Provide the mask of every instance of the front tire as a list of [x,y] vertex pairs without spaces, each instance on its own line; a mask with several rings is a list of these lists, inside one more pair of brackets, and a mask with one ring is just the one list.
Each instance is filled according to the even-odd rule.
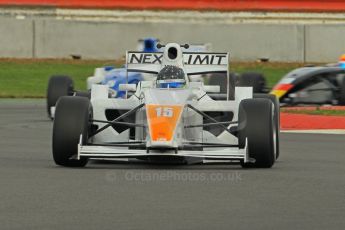
[[247,163],[241,162],[242,167],[268,168],[272,167],[274,163],[276,158],[275,153],[275,141],[277,137],[276,132],[275,124],[274,107],[271,101],[267,99],[257,98],[259,99],[246,99],[241,101],[239,108],[239,127],[238,136],[240,148],[244,146],[247,138],[249,158],[253,159],[255,162],[251,163]]
[[82,167],[86,165],[88,161],[86,158],[81,158],[80,160],[74,159],[70,159],[78,154],[78,144],[80,140],[80,135],[82,135],[82,143],[85,144],[87,143],[90,126],[89,120],[92,116],[92,109],[91,104],[88,98],[75,96],[76,97],[72,97],[64,96],[59,99],[56,106],[56,112],[53,127],[53,139],[52,143],[53,149],[53,158],[56,164],[59,165],[69,167]]
[[280,152],[279,138],[280,136],[280,104],[279,100],[275,95],[269,94],[255,94],[254,93],[253,98],[262,98],[270,100],[273,103],[274,107],[274,115],[276,119],[275,119],[276,137],[276,159],[278,159]]

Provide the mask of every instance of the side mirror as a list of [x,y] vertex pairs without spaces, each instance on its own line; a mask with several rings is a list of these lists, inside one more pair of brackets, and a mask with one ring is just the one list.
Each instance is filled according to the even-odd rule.
[[120,84],[119,86],[119,90],[122,91],[136,92],[137,86],[136,84]]
[[203,89],[206,93],[220,93],[220,86],[218,85],[205,85],[204,84]]

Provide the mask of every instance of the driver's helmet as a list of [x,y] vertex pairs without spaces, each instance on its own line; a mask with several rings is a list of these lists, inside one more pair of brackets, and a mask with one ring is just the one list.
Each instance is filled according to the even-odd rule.
[[157,46],[158,40],[159,39],[151,38],[145,38],[143,41],[143,52],[157,52],[158,50],[156,46]]
[[167,65],[169,66],[166,66],[158,73],[156,83],[157,81],[157,87],[160,88],[182,88],[184,87],[186,83],[185,76],[183,69],[180,68],[176,66]]
[[345,54],[344,54],[340,56],[338,64],[340,66],[338,67],[345,68]]

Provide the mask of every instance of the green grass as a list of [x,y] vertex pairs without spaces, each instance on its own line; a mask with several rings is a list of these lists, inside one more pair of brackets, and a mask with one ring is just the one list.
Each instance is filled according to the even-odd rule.
[[[46,89],[49,77],[54,74],[67,75],[71,76],[74,80],[76,89],[81,90],[86,89],[86,78],[92,75],[95,68],[101,66],[115,64],[111,61],[95,61],[73,60],[24,60],[0,59],[0,97],[5,98],[28,98],[45,97],[46,93]],[[268,86],[271,87],[284,75],[291,70],[301,65],[298,64],[269,63],[231,63],[231,71],[236,72],[254,71],[263,73],[267,78]]]
[[48,60],[44,61],[8,60],[2,61],[0,59],[0,97],[12,97],[16,98],[33,97],[45,97],[48,81],[50,76],[55,74],[68,75],[72,77],[74,81],[76,89],[86,89],[86,77],[93,75],[94,68],[110,63],[108,62],[103,62],[95,61],[91,62],[79,61],[70,61],[56,60],[52,61]]
[[292,110],[290,109],[286,110],[282,109],[281,111],[287,113],[299,114],[316,115],[336,116],[345,116],[345,110]]

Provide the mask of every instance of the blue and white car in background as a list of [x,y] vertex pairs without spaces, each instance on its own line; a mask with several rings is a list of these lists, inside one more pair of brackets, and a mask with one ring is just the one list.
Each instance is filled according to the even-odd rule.
[[[97,68],[96,68],[93,75],[87,78],[87,91],[75,91],[73,80],[68,76],[55,75],[51,77],[48,84],[47,97],[47,110],[48,116],[52,119],[54,119],[55,111],[55,104],[61,96],[81,96],[90,97],[90,91],[93,84],[109,85],[109,96],[115,98],[124,98],[127,92],[119,89],[120,84],[136,84],[141,81],[145,80],[146,81],[152,80],[155,76],[151,74],[127,72],[125,66],[118,68],[114,66],[106,66]],[[157,46],[159,39],[154,38],[139,39],[137,50],[141,52],[153,53],[154,52],[163,52],[164,48],[158,49]],[[200,52],[211,51],[211,44],[195,44],[189,46],[188,50],[184,50],[182,51],[195,52]],[[194,75],[192,81],[198,81],[199,77]]]
[[126,92],[125,91],[121,91],[119,87],[121,83],[122,84],[135,84],[137,85],[140,81],[144,80],[144,78],[143,74],[139,73],[135,73],[129,72],[126,71],[126,68],[114,68],[110,70],[105,69],[106,73],[103,79],[100,83],[100,84],[109,86],[109,93],[111,97],[116,98],[121,98],[125,97]]
[[[144,80],[148,80],[152,76],[140,73],[127,72],[125,65],[121,68],[117,68],[113,66],[106,66],[104,67],[96,68],[93,76],[89,77],[87,80],[87,89],[90,90],[93,84],[100,84],[109,86],[109,92],[111,97],[118,97],[120,98],[125,96],[126,92],[119,89],[119,85],[127,83],[130,84],[136,84],[140,81]],[[147,38],[139,40],[138,46],[138,51],[151,53],[152,52],[157,52],[161,51],[157,47],[159,40],[155,38]]]

